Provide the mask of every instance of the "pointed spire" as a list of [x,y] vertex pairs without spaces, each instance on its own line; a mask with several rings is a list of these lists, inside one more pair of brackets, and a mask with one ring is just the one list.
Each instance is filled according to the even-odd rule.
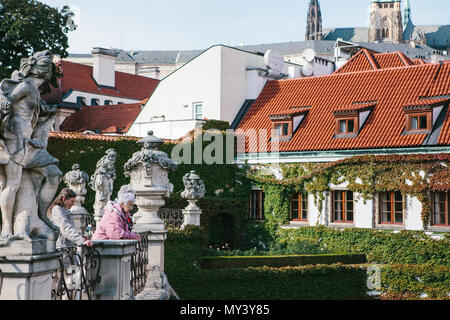
[[305,40],[323,40],[322,27],[322,22],[321,11],[320,7],[319,0],[310,0],[309,5],[307,19],[307,23]]
[[408,23],[411,23],[412,25],[411,12],[411,8],[409,0],[406,0],[404,6],[403,11],[403,29],[405,30],[408,25]]

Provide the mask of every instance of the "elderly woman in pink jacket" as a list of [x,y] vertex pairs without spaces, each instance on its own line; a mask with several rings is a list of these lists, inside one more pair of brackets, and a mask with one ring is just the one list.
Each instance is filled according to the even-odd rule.
[[112,201],[108,202],[104,209],[104,214],[98,225],[94,234],[91,240],[117,240],[121,239],[128,240],[141,240],[141,236],[132,232],[133,223],[132,222],[130,213],[133,208],[135,200],[135,191],[129,186],[123,186],[118,193],[118,197],[113,203]]

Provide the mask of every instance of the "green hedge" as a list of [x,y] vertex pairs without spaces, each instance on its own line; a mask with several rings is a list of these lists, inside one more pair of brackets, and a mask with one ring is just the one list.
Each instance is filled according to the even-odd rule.
[[202,270],[188,276],[178,278],[176,282],[169,278],[177,293],[182,300],[330,300],[367,299],[366,292],[366,272],[365,267],[337,265],[326,266],[325,265],[313,266],[278,268],[246,268],[211,270]]
[[382,267],[381,280],[383,291],[387,293],[386,299],[420,299],[422,294],[427,294],[426,299],[450,299],[450,268],[446,266],[414,265],[390,265]]
[[231,256],[225,257],[203,257],[200,265],[202,269],[212,269],[235,268],[260,267],[283,267],[294,266],[317,265],[321,264],[323,265],[327,265],[339,263],[346,264],[358,264],[367,263],[365,254],[328,254],[326,255],[299,255],[277,256],[257,256],[235,257]]
[[[208,243],[212,245],[223,244],[227,244],[231,247],[238,247],[243,240],[244,232],[246,228],[248,219],[248,201],[244,201],[239,199],[228,199],[215,196],[201,199],[197,203],[202,210],[201,221],[201,226],[207,230],[208,238]],[[185,208],[188,204],[186,200],[174,194],[171,198],[167,199],[164,207],[169,208]]]
[[417,264],[440,265],[450,266],[450,238],[446,235],[444,240],[435,240],[431,238],[423,232],[404,231],[397,233],[385,230],[359,229],[351,229],[339,230],[322,226],[316,227],[304,227],[292,230],[279,230],[277,239],[281,244],[288,245],[305,242],[313,244],[317,244],[332,252],[365,253],[369,262],[383,264]]
[[[104,156],[107,149],[114,148],[117,152],[117,157],[115,166],[117,177],[114,183],[113,197],[114,197],[122,185],[129,184],[129,178],[124,177],[124,164],[131,158],[133,153],[139,150],[140,146],[135,142],[138,140],[120,139],[113,141],[94,140],[84,139],[66,139],[59,137],[50,137],[47,150],[53,156],[59,160],[59,167],[64,174],[72,170],[72,166],[77,163],[81,165],[81,170],[85,171],[90,176],[94,174],[97,162]],[[93,212],[92,208],[95,200],[95,192],[88,187],[88,192],[85,201],[84,206],[87,210]],[[61,181],[60,190],[65,186]]]
[[180,277],[182,278],[191,272],[198,271],[200,267],[201,253],[202,248],[206,246],[207,237],[204,227],[187,226],[184,231],[178,230],[169,230],[167,238],[165,242],[165,272],[171,284],[176,283]]
[[303,300],[312,299],[316,300],[337,299],[366,299],[366,272],[365,267],[337,264],[300,267],[274,268],[245,268],[210,270],[202,270],[200,266],[202,249],[206,246],[207,237],[204,228],[189,226],[183,231],[169,230],[168,237],[165,243],[165,271],[172,286],[182,300],[257,300],[266,299]]

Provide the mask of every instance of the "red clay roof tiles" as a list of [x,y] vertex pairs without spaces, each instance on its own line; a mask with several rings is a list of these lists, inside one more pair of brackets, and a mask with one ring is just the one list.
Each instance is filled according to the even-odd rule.
[[[367,71],[341,72],[325,76],[285,80],[269,81],[238,127],[240,129],[266,129],[268,133],[267,140],[269,142],[271,125],[270,115],[287,113],[292,106],[312,106],[308,114],[290,141],[279,142],[280,151],[307,151],[403,147],[422,146],[427,134],[405,135],[406,117],[402,107],[421,102],[423,97],[442,97],[450,94],[450,64],[425,64]],[[370,115],[361,131],[356,137],[335,139],[335,120],[333,112],[341,109],[347,110],[357,102],[366,102],[370,103],[377,101]],[[448,113],[439,138],[439,145],[450,145],[450,121]],[[359,57],[368,52],[359,52]],[[344,65],[340,70],[346,70]]]
[[126,104],[103,106],[85,106],[68,117],[65,120],[61,126],[61,131],[78,132],[83,132],[88,130],[100,133],[126,133],[129,129],[143,108],[140,103],[136,104]]
[[99,87],[92,76],[93,72],[93,67],[85,65],[62,60],[58,64],[60,70],[63,74],[63,77],[59,79],[59,88],[53,88],[51,93],[42,97],[49,103],[57,103],[61,102],[61,98],[70,90],[74,90],[104,95],[131,99],[142,100],[150,97],[160,80],[150,78],[116,71],[115,88]]

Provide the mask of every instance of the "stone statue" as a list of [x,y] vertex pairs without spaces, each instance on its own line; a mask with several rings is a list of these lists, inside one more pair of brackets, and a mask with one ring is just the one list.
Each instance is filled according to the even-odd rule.
[[191,171],[191,172],[186,174],[183,178],[183,183],[185,187],[185,190],[181,193],[181,197],[188,200],[198,200],[204,197],[204,196],[206,192],[205,186],[203,182],[195,171]]
[[113,187],[114,181],[116,177],[115,163],[117,155],[116,151],[113,149],[109,149],[101,159],[97,162],[95,173],[91,176],[91,180],[89,184],[92,190],[96,192],[94,207],[94,213],[95,219],[98,223],[103,215],[103,209],[112,196],[113,191]]
[[204,197],[206,190],[204,183],[199,176],[195,171],[190,171],[192,172],[186,174],[183,178],[183,182],[186,189],[181,193],[181,197],[188,200],[189,204],[183,211],[183,223],[180,229],[184,230],[187,225],[191,225],[200,226],[200,216],[202,211],[196,204],[198,200]]
[[2,219],[2,228],[0,236],[0,246],[4,246],[13,240],[24,240],[32,243],[30,236],[32,232],[34,238],[53,239],[58,229],[47,219],[47,210],[53,199],[63,174],[58,167],[58,160],[50,155],[47,151],[48,135],[54,124],[56,109],[47,105],[40,97],[39,88],[51,79],[52,71],[52,54],[48,51],[43,51],[21,61],[20,70],[13,72],[11,79],[4,79],[0,84],[0,183],[1,187],[0,204]]
[[63,179],[66,186],[75,192],[77,196],[73,205],[70,210],[74,219],[75,228],[81,233],[85,232],[84,231],[82,225],[82,221],[88,214],[87,210],[83,206],[85,200],[85,196],[87,192],[86,185],[89,181],[89,177],[87,173],[80,170],[80,164],[76,164],[72,166],[72,171],[70,171],[65,175]]
[[175,170],[178,166],[169,157],[167,153],[158,150],[158,147],[164,143],[164,141],[154,136],[153,131],[149,131],[147,136],[138,142],[142,146],[141,150],[133,154],[132,158],[128,160],[124,166],[125,176],[130,177],[130,184],[136,191],[136,201],[139,211],[134,215],[136,222],[135,228],[138,230],[157,229],[164,229],[164,222],[158,217],[157,212],[159,208],[163,206],[165,202],[163,197],[169,197],[173,189],[173,184],[170,183],[168,176],[170,170]]

